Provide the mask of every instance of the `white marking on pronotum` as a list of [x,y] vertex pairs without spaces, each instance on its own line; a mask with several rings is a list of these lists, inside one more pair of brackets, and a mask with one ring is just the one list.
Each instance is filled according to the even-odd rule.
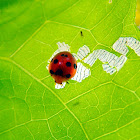
[[62,84],[59,84],[55,83],[55,88],[57,89],[61,89],[65,87],[66,83],[67,82],[62,82]]
[[127,47],[128,46],[135,51],[135,52],[139,57],[140,55],[140,42],[134,38],[132,37],[120,37],[113,45],[113,49],[118,52],[124,55],[126,55],[128,52],[129,51]]
[[83,65],[82,63],[78,62],[77,65],[77,70],[75,76],[70,80],[74,80],[80,82],[86,78],[90,75],[91,75],[90,69],[88,69],[84,66]]
[[60,52],[65,51],[69,51],[70,53],[70,47],[67,43],[66,45],[63,41],[62,43],[58,42],[57,45],[58,45],[58,49],[56,50],[48,61],[49,64],[50,62],[55,55]]
[[83,58],[87,56],[90,52],[89,48],[85,45],[82,47],[81,46],[77,53],[77,55],[78,59],[82,60]]

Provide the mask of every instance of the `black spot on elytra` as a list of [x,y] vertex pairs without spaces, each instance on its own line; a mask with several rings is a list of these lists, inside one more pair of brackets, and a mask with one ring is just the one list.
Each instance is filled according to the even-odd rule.
[[68,55],[62,54],[61,55],[61,56],[68,57]]
[[63,53],[61,56],[65,56]]
[[67,73],[66,78],[70,78],[70,76],[72,75],[68,74]]
[[70,67],[71,65],[70,61],[69,63],[68,61],[66,64],[67,67]]
[[77,67],[76,63],[75,65],[74,63],[74,69],[78,68]]
[[58,59],[55,59],[54,62],[54,64],[58,63]]
[[53,74],[54,74],[53,70],[50,70],[50,73]]
[[60,69],[58,69],[55,73],[55,75],[63,76],[63,71]]

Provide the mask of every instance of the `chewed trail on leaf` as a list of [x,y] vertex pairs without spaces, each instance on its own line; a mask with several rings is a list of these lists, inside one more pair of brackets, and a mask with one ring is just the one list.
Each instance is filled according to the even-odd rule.
[[88,69],[84,66],[83,65],[82,63],[78,62],[77,65],[77,71],[75,75],[71,80],[74,80],[78,82],[82,82],[82,80],[83,80],[89,76],[90,75],[91,75],[90,69]]
[[[127,60],[126,54],[129,52],[128,46],[129,47],[134,50],[137,55],[140,56],[140,42],[134,38],[132,37],[120,37],[112,46],[115,51],[121,54],[121,56],[119,57],[114,54],[103,49],[100,49],[94,50],[91,54],[89,48],[85,45],[79,48],[79,49],[76,55],[76,53],[72,53],[73,57],[77,60],[81,60],[85,63],[91,65],[89,66],[93,66],[93,65],[96,61],[98,59],[103,63],[102,66],[104,71],[105,71],[111,75],[120,70],[123,66]],[[75,76],[70,80],[74,80],[80,82],[86,78],[91,75],[91,73],[90,69],[87,69],[82,63],[78,62],[77,65],[77,70]],[[50,63],[53,57],[58,53],[64,51],[69,51],[70,53],[70,47],[68,44],[57,42],[58,48],[53,54],[49,60],[48,63]],[[66,83],[67,82],[62,82],[62,84],[57,84],[56,82],[55,88],[57,89],[61,89],[65,87]],[[45,67],[48,69],[49,64]]]
[[113,68],[107,64],[102,64],[102,66],[104,70],[105,71],[111,75],[117,71],[115,70],[117,69]]
[[[83,67],[82,63],[81,63],[76,64],[78,65],[74,64],[74,68],[77,69],[76,73],[74,77],[71,79],[79,82],[80,82],[84,79],[90,75],[90,69],[87,69],[84,65]],[[58,42],[57,45],[58,45],[58,49],[55,51],[51,57],[48,62],[49,63],[46,67],[48,70],[49,68],[49,64],[53,62],[53,59],[56,55],[57,54],[61,52],[67,51],[70,52],[70,46],[64,43],[64,42],[62,43]],[[87,56],[90,52],[89,48],[85,45],[79,49],[76,55],[74,52],[72,55],[76,60],[80,59],[81,60]],[[60,84],[56,83],[55,86],[56,89],[61,89],[65,87],[66,83],[67,82],[62,82],[62,84]],[[64,54],[60,55],[63,57],[62,55]]]
[[57,42],[59,52],[64,51],[69,51],[70,53],[70,47],[67,43],[66,45],[65,42],[60,43],[59,41],[58,44]]
[[126,55],[128,52],[129,51],[127,46],[128,46],[135,51],[135,52],[139,57],[140,55],[140,42],[134,38],[132,37],[120,37],[113,45],[113,49],[117,52],[121,54]]
[[93,51],[88,57],[84,59],[84,63],[86,63],[90,65],[91,67],[94,64],[97,59],[98,59],[102,62],[105,63],[109,63],[107,64],[103,64],[102,66],[104,70],[105,71],[111,75],[117,71],[115,70],[119,71],[122,67],[126,61],[127,59],[127,57],[122,55],[119,57],[114,54],[107,51],[103,49],[100,49]]
[[78,60],[78,58],[77,54],[73,53],[71,54],[76,58],[74,59]]
[[58,42],[57,45],[58,45],[58,49],[56,50],[48,61],[49,64],[50,62],[55,55],[60,52],[65,51],[69,51],[70,53],[70,47],[67,43],[66,45],[63,41],[62,43]]
[[[82,80],[84,80],[86,78],[91,75],[90,69],[88,69],[84,66],[83,65],[83,64],[79,62],[78,64],[77,62],[77,71],[75,75],[71,80],[74,80],[78,82],[82,82]],[[57,89],[61,89],[65,87],[66,83],[67,82],[62,82],[62,84],[57,84],[56,82],[55,87]]]
[[82,47],[81,46],[77,53],[77,56],[79,60],[81,60],[87,56],[90,52],[89,48],[85,45]]
[[118,70],[116,71],[118,71],[122,68],[125,63],[127,59],[127,57],[122,55],[115,61],[114,67]]
[[126,45],[127,41],[127,38],[120,37],[113,45],[113,49],[117,52],[119,52],[121,54],[126,55],[129,51]]
[[59,84],[55,83],[55,89],[61,89],[65,87],[66,83],[67,82],[62,82],[62,84]]
[[90,52],[90,49],[85,45],[81,47],[80,47],[77,53],[78,54],[72,53],[72,54],[75,58],[77,61],[79,59],[80,60],[84,59]]

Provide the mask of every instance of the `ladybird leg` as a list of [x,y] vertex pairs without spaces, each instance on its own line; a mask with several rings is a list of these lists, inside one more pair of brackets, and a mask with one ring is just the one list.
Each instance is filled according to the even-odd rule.
[[68,83],[70,82],[66,81],[67,84],[70,84]]

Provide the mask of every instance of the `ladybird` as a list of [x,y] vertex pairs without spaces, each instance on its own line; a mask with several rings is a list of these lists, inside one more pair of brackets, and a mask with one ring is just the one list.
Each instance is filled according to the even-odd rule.
[[75,58],[71,53],[67,51],[63,51],[63,52],[58,53],[52,58],[50,63],[48,67],[49,72],[52,77],[55,81],[56,83],[61,84],[63,83],[61,82],[64,82],[72,78],[76,74],[77,66],[77,62]]

